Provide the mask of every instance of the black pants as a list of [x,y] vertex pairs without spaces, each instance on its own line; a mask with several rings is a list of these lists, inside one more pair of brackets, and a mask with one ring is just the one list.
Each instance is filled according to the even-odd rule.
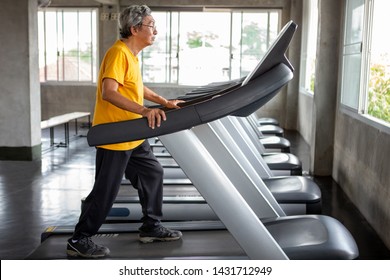
[[151,150],[148,141],[144,141],[143,144],[132,150],[126,151],[115,151],[98,148],[96,154],[96,167],[95,182],[92,190],[83,204],[81,214],[73,235],[74,240],[84,236],[91,236],[97,233],[99,229],[104,222],[114,202],[120,187],[124,174],[138,191],[143,214],[143,222],[146,227],[158,224],[162,216],[163,176],[163,169]]

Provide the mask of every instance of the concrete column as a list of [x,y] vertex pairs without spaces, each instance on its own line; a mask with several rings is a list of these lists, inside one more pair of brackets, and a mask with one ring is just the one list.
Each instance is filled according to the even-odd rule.
[[294,76],[293,80],[288,83],[287,88],[287,96],[285,106],[286,117],[282,126],[287,129],[293,130],[297,130],[297,117],[298,113],[297,110],[298,106],[299,84],[300,61],[301,47],[302,25],[302,20],[303,0],[291,0],[290,16],[289,20],[293,20],[298,26],[298,28],[290,45],[288,51],[288,56],[290,61],[294,67]]
[[341,29],[340,26],[341,10],[343,1],[335,0],[319,0],[319,17],[316,66],[313,113],[312,120],[312,142],[310,143],[311,149],[311,166],[310,170],[314,175],[327,176],[332,174],[334,143],[335,117],[337,102],[338,69],[339,53],[339,41]]
[[119,39],[119,34],[118,21],[111,15],[116,14],[121,12],[119,4],[114,5],[103,5],[99,10],[99,12],[110,16],[107,18],[101,17],[101,14],[99,16],[100,20],[99,21],[99,66],[101,61],[102,61],[107,50],[112,46],[115,41]]
[[0,74],[0,160],[32,160],[41,158],[41,134],[40,123],[41,119],[40,88],[38,62],[38,36],[37,13],[37,1],[25,0],[2,0],[0,12],[0,35],[1,39],[0,56],[1,61]]

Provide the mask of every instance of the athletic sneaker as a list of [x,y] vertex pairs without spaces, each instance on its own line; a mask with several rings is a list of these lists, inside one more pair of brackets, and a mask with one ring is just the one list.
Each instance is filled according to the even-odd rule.
[[151,229],[140,228],[139,239],[142,243],[150,243],[156,241],[172,241],[179,240],[182,236],[182,235],[181,231],[168,229],[164,227],[160,225]]
[[95,244],[92,240],[91,237],[82,237],[82,238],[77,241],[78,242],[73,242],[71,238],[69,240],[68,238],[67,249],[67,255],[70,257],[97,258],[102,258],[108,256],[110,252],[110,250],[106,247],[99,245]]

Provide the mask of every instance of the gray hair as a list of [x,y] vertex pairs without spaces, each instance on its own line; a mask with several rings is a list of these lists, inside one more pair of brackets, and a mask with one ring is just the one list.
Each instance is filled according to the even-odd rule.
[[119,24],[120,34],[121,38],[127,38],[131,36],[131,27],[136,27],[142,25],[142,22],[145,17],[151,15],[151,10],[148,6],[144,5],[133,5],[124,9],[120,14],[119,20]]

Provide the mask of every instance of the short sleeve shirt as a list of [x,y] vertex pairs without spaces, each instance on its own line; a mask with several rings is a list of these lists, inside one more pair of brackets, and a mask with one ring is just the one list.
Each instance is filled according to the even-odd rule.
[[[110,78],[115,80],[119,83],[118,92],[132,101],[142,105],[144,101],[143,83],[138,58],[134,56],[124,42],[117,40],[113,46],[106,52],[100,67],[96,96],[95,110],[94,112],[93,125],[105,123],[136,119],[143,116],[122,109],[102,99],[102,83],[105,78]],[[140,145],[145,140],[139,140],[135,141],[115,144],[103,145],[99,147],[111,150],[128,150],[133,149]]]

